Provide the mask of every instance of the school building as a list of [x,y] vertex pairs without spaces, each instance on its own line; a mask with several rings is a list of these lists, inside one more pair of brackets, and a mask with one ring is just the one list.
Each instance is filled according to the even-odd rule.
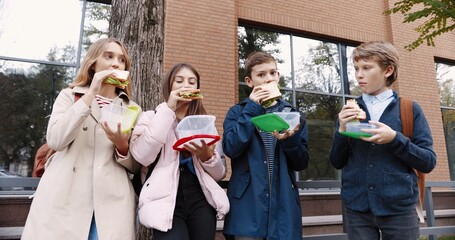
[[[248,30],[278,36],[279,44],[269,44],[262,49],[280,50],[273,55],[282,61],[279,65],[279,69],[286,82],[281,84],[286,99],[306,113],[309,131],[310,163],[309,169],[300,175],[304,179],[330,179],[339,178],[338,174],[327,165],[329,147],[338,111],[346,98],[360,95],[355,86],[351,60],[349,58],[352,48],[363,42],[375,40],[389,41],[395,45],[400,55],[400,63],[398,80],[394,85],[400,96],[413,99],[419,103],[423,108],[431,129],[434,141],[434,149],[437,154],[437,166],[427,179],[431,181],[448,181],[455,178],[455,153],[454,120],[455,110],[454,100],[455,32],[449,32],[437,38],[435,47],[429,47],[424,44],[413,51],[408,51],[404,47],[417,39],[418,35],[414,30],[421,22],[402,24],[404,16],[400,14],[386,15],[382,13],[391,8],[395,1],[384,1],[368,0],[361,3],[353,0],[340,1],[334,0],[321,1],[299,0],[224,0],[220,1],[204,0],[196,2],[185,0],[168,0],[166,6],[164,71],[177,62],[190,62],[200,71],[204,96],[204,103],[209,112],[216,115],[218,131],[222,133],[222,122],[229,107],[245,97],[243,76],[239,76],[239,57],[239,41],[245,44]],[[337,107],[327,107],[330,102],[337,103]],[[317,62],[318,57],[326,60]]]
[[[417,39],[418,35],[414,30],[422,21],[404,24],[402,14],[384,15],[383,12],[391,8],[396,1],[382,0],[346,1],[332,0],[316,1],[300,0],[166,0],[165,39],[163,73],[177,62],[188,62],[198,69],[202,82],[203,102],[209,113],[217,117],[216,124],[219,134],[223,133],[222,123],[230,107],[248,96],[248,90],[243,80],[243,65],[246,55],[253,50],[271,51],[278,61],[278,67],[281,75],[280,88],[284,98],[306,114],[309,133],[309,146],[310,162],[307,169],[297,174],[306,186],[316,183],[325,186],[321,180],[340,180],[341,173],[328,163],[328,155],[339,111],[346,100],[361,95],[354,77],[354,71],[350,57],[353,49],[360,43],[375,40],[389,41],[395,45],[400,55],[399,80],[392,86],[401,96],[415,100],[421,105],[431,128],[438,163],[433,172],[427,176],[427,181],[455,181],[455,32],[446,33],[436,38],[436,47],[429,47],[424,44],[413,51],[407,51],[404,47]],[[37,111],[47,111],[39,116],[49,114],[54,99],[64,83],[72,82],[84,54],[83,43],[85,31],[92,25],[106,30],[107,22],[90,19],[88,11],[109,6],[111,0],[49,0],[31,1],[1,0],[0,5],[0,76],[2,103],[0,114],[0,170],[6,169],[24,176],[30,175],[30,164],[33,154],[28,142],[34,129],[45,129],[47,120],[36,121],[42,125],[24,125],[21,121],[33,121],[39,118]],[[306,235],[342,232],[341,203],[338,188],[324,187],[323,192],[307,187],[309,194],[302,193],[302,226]],[[0,223],[0,235],[7,235],[4,227],[14,227],[16,239],[20,238],[31,201],[27,196],[6,196],[0,199],[6,216]],[[436,214],[439,219],[438,226],[445,225],[453,226],[453,189],[435,194],[434,209],[451,208],[447,215]],[[331,221],[318,220],[320,216],[331,217]],[[29,107],[39,101],[38,110]],[[229,180],[230,172],[228,159],[228,173],[225,180]]]
[[[310,166],[298,175],[301,180],[340,180],[340,173],[328,164],[328,155],[338,113],[346,99],[356,97],[361,94],[357,87],[350,55],[355,46],[363,42],[374,40],[392,41],[400,53],[400,63],[398,81],[393,86],[400,96],[415,100],[422,106],[432,131],[434,147],[438,157],[437,168],[426,178],[431,181],[447,181],[455,179],[455,43],[455,32],[450,32],[436,38],[436,47],[429,47],[424,44],[413,51],[408,51],[403,47],[414,41],[419,35],[414,30],[422,21],[414,23],[402,23],[404,16],[398,13],[389,16],[382,13],[392,7],[395,1],[366,0],[361,3],[353,0],[340,1],[278,0],[167,0],[165,8],[166,16],[165,21],[164,72],[177,62],[188,62],[197,68],[201,74],[204,103],[209,113],[215,115],[218,132],[222,134],[222,123],[229,108],[247,96],[248,90],[243,80],[243,62],[247,53],[255,49],[270,50],[279,62],[278,67],[281,74],[281,90],[284,98],[306,114],[309,131]],[[70,0],[54,1],[46,0],[20,5],[21,1],[5,0],[0,3],[0,46],[1,76],[8,80],[21,68],[40,69],[44,72],[56,66],[64,68],[65,80],[71,82],[84,52],[81,48],[84,31],[91,24],[97,26],[101,24],[87,17],[88,9],[109,4],[110,0]],[[49,46],[56,46],[60,37],[67,43],[74,44],[74,59],[50,58],[44,53],[41,58],[35,51],[50,42]],[[63,76],[55,71],[44,78],[51,89],[58,90],[60,86],[54,82]],[[18,163],[7,165],[0,161],[0,166],[15,172],[30,172],[30,169],[20,169]],[[65,23],[64,29],[59,25],[60,21]],[[29,151],[25,148],[13,151]],[[52,100],[45,105],[50,108]],[[31,11],[38,8],[44,11]],[[16,114],[28,114],[21,111]],[[69,34],[62,32],[72,30]]]

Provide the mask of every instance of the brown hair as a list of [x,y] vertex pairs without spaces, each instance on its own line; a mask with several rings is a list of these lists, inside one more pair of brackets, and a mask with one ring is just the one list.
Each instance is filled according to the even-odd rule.
[[355,48],[352,55],[352,60],[355,62],[361,59],[368,61],[374,61],[378,63],[380,67],[384,70],[389,66],[393,66],[393,72],[387,79],[386,84],[389,88],[397,79],[398,75],[399,60],[399,56],[396,49],[391,43],[382,41],[370,41],[362,44]]
[[273,56],[268,53],[263,51],[258,51],[260,52],[253,52],[249,54],[245,62],[245,73],[247,77],[251,78],[251,72],[253,67],[257,65],[270,62],[274,62],[276,66],[276,60]]
[[[168,102],[172,86],[175,80],[176,75],[181,69],[186,68],[193,72],[195,74],[197,81],[197,87],[199,90],[200,86],[200,76],[196,69],[191,65],[187,63],[178,63],[173,66],[167,73],[164,79],[162,86],[162,90],[164,101]],[[206,111],[202,103],[202,100],[194,100],[190,102],[190,105],[187,112],[185,116],[194,115],[205,115]]]
[[[90,85],[92,80],[95,73],[94,69],[92,68],[99,56],[103,54],[107,47],[109,43],[115,42],[120,46],[124,55],[126,60],[125,65],[125,70],[129,71],[131,67],[131,59],[123,43],[119,40],[115,38],[102,38],[93,43],[89,48],[74,81],[71,85],[71,87],[76,86],[85,86]],[[131,87],[131,83],[123,90],[129,97],[132,92]],[[128,76],[128,80],[131,82],[130,76]]]

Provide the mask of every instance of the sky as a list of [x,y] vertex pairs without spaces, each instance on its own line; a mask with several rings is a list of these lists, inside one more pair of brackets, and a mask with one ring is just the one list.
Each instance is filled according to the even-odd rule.
[[45,59],[50,49],[54,47],[62,48],[69,44],[76,45],[79,37],[79,32],[81,17],[82,2],[77,0],[0,0],[0,56],[10,56],[43,60]]

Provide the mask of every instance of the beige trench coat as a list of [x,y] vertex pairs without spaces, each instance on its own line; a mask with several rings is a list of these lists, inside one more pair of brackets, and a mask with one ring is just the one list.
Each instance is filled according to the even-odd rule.
[[[98,121],[100,117],[100,109],[95,99],[92,103],[90,108],[81,100],[74,103],[74,92],[86,92],[88,88],[75,87],[74,89],[63,89],[57,98],[49,123],[47,133],[47,138],[49,146],[57,151],[49,160],[34,197],[22,236],[23,240],[87,240],[93,215],[95,216],[99,240],[135,240],[136,205],[137,201],[128,172],[137,172],[141,166],[129,154],[125,159],[117,159],[113,143],[109,140]],[[138,106],[132,101],[123,100],[129,97],[122,93],[113,101],[128,106],[133,105]]]

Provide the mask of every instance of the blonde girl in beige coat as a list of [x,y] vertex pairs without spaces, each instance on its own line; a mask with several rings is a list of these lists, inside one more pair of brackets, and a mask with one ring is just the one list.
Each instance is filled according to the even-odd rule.
[[[129,143],[130,133],[123,133],[119,124],[116,129],[112,129],[104,122],[99,122],[101,108],[109,104],[120,104],[124,106],[139,106],[129,99],[130,85],[124,89],[102,82],[109,77],[116,77],[115,69],[128,71],[132,63],[123,44],[116,39],[108,38],[96,41],[89,49],[75,80],[70,88],[62,90],[56,100],[47,130],[47,139],[49,146],[57,151],[49,160],[34,197],[22,236],[23,240],[62,240],[84,240],[91,239],[114,240],[135,240],[135,220],[136,198],[128,173],[133,173],[139,170],[139,165],[129,154]],[[79,100],[75,102],[75,94],[84,94]]]

